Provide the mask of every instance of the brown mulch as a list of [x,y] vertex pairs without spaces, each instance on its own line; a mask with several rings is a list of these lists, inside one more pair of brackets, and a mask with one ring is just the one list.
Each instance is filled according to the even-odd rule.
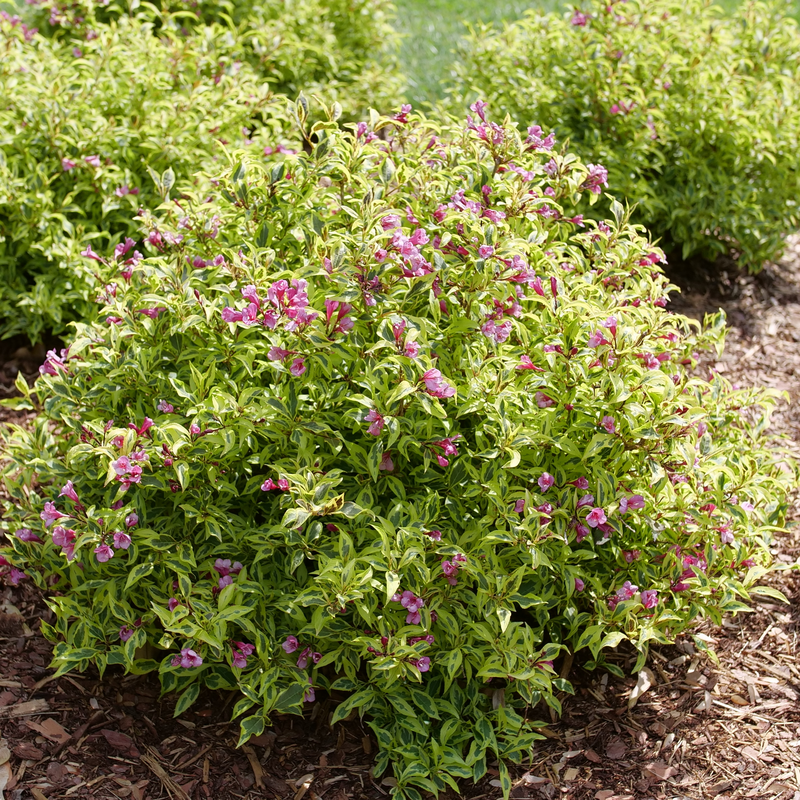
[[[279,717],[271,730],[238,751],[236,726],[228,721],[235,696],[206,692],[189,712],[175,721],[173,697],[160,698],[157,678],[124,676],[111,668],[101,682],[95,672],[50,679],[50,648],[37,631],[39,621],[50,613],[29,587],[0,591],[0,794],[13,800],[130,798],[134,800],[273,799],[376,800],[390,796],[391,780],[371,778],[369,770],[377,746],[367,727],[355,720],[331,729],[327,723],[334,705],[323,697],[305,717]],[[756,601],[752,613],[726,619],[721,629],[704,622],[694,633],[718,653],[718,664],[697,650],[690,637],[654,650],[639,687],[649,684],[631,708],[637,677],[622,680],[572,669],[575,696],[563,698],[564,716],[543,730],[547,737],[535,750],[531,762],[516,770],[512,797],[536,800],[740,800],[800,800],[800,575],[794,570],[773,573],[769,582],[787,595],[791,605]],[[724,269],[714,274],[683,263],[672,274],[684,291],[671,308],[695,317],[725,308],[731,328],[724,358],[702,365],[723,372],[734,384],[770,386],[790,394],[775,414],[773,429],[791,438],[793,449],[800,453],[800,238],[790,241],[785,259],[754,278]],[[42,361],[18,344],[16,353],[0,349],[0,393],[10,390],[18,368],[31,375]],[[800,529],[776,538],[775,555],[778,564],[794,564],[800,556]],[[501,796],[496,770],[477,786],[463,785],[463,798],[495,800]],[[624,669],[634,661],[621,652],[615,656]]]

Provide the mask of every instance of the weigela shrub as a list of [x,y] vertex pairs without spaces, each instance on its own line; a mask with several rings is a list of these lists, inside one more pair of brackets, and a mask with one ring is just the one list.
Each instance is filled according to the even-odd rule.
[[638,205],[636,217],[685,257],[695,253],[710,258],[729,252],[754,271],[781,252],[784,236],[797,228],[799,176],[796,154],[800,123],[800,37],[795,21],[785,16],[785,6],[746,2],[729,16],[702,0],[679,3],[668,0],[632,0],[628,2],[587,2],[566,16],[533,14],[498,31],[484,28],[472,34],[457,70],[457,101],[478,95],[522,122],[540,124],[569,142],[582,159],[606,165],[615,193]]
[[106,257],[106,304],[94,324],[79,325],[70,351],[51,352],[25,402],[42,411],[30,429],[15,429],[5,441],[6,581],[28,581],[47,593],[56,621],[41,628],[54,644],[56,671],[118,665],[134,673],[158,670],[164,690],[180,692],[177,714],[191,705],[202,687],[240,689],[241,740],[262,732],[274,713],[299,713],[322,690],[337,701],[333,722],[359,710],[379,742],[376,773],[393,766],[398,797],[415,798],[482,775],[496,758],[506,794],[511,786],[505,762],[524,760],[537,737],[534,705],[560,709],[559,693],[571,690],[553,661],[570,652],[589,668],[605,667],[606,650],[627,641],[643,664],[650,642],[667,642],[698,616],[741,610],[754,583],[768,569],[770,532],[781,523],[788,481],[763,439],[773,395],[694,377],[695,348],[718,339],[719,325],[700,335],[697,324],[666,311],[662,255],[614,204],[615,220],[585,223],[572,209],[583,192],[600,192],[598,167],[557,153],[547,137],[522,138],[512,126],[488,121],[480,103],[467,127],[438,126],[403,111],[344,132],[332,122],[315,124],[315,149],[265,163],[245,157],[221,183],[218,194],[142,215],[145,256],[129,268],[113,256]]
[[135,233],[134,217],[140,204],[154,207],[177,180],[179,189],[207,162],[222,155],[221,141],[237,148],[248,142],[255,148],[279,144],[285,108],[248,66],[236,63],[214,37],[198,35],[184,40],[164,33],[158,38],[132,21],[104,27],[77,48],[42,38],[14,19],[0,19],[0,271],[0,331],[4,335],[25,331],[34,341],[43,329],[63,330],[67,321],[93,314],[97,283],[94,277],[97,263],[79,255],[89,246],[102,253],[123,234]]
[[110,21],[129,16],[154,23],[157,30],[170,29],[183,37],[211,25],[214,37],[225,40],[228,47],[235,47],[239,59],[249,62],[275,91],[296,98],[300,92],[316,95],[328,102],[339,101],[350,120],[372,107],[388,111],[398,102],[402,83],[396,57],[398,38],[393,27],[394,7],[388,0],[231,0],[227,2],[166,0],[153,4],[86,0],[34,0],[25,12],[25,21],[49,35],[71,40],[78,46]]

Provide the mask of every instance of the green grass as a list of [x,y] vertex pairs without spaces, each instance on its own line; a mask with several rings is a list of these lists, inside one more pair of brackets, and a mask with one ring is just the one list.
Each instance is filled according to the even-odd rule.
[[398,28],[404,37],[401,52],[401,63],[409,75],[409,97],[413,103],[432,102],[442,97],[453,58],[452,53],[458,41],[466,32],[466,23],[496,23],[521,17],[527,9],[552,10],[560,5],[556,0],[541,0],[534,2],[523,0],[395,0],[398,14]]

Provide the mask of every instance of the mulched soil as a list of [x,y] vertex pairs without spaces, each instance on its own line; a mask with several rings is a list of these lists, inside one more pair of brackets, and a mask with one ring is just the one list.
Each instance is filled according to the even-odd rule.
[[[235,696],[207,693],[181,719],[173,719],[174,698],[160,698],[157,680],[109,670],[102,683],[94,672],[53,679],[47,667],[51,650],[38,632],[39,621],[51,613],[28,587],[0,591],[0,799],[113,798],[190,800],[247,798],[374,800],[389,797],[391,779],[373,779],[369,773],[376,742],[357,719],[331,729],[327,723],[334,704],[323,697],[305,717],[280,717],[270,731],[236,750],[237,728],[228,721]],[[565,715],[542,730],[547,737],[535,750],[532,761],[514,772],[513,798],[537,800],[739,800],[800,800],[800,574],[783,570],[770,576],[770,583],[787,594],[791,605],[757,601],[752,613],[727,619],[720,629],[704,622],[695,632],[718,653],[719,665],[697,651],[687,636],[672,646],[655,649],[641,681],[650,684],[630,707],[637,681],[571,670],[576,695],[563,699]],[[724,358],[702,364],[701,369],[716,369],[737,385],[765,385],[789,393],[774,416],[773,430],[790,438],[790,448],[800,455],[800,238],[790,241],[783,261],[753,278],[724,268],[714,273],[694,264],[680,264],[671,275],[684,292],[672,302],[672,309],[698,318],[724,307],[731,327]],[[20,343],[0,348],[0,394],[10,394],[17,369],[31,376],[44,355]],[[794,564],[800,556],[800,528],[776,538],[775,555],[778,564]],[[477,786],[464,785],[463,798],[493,800],[501,796],[496,770]],[[615,655],[623,669],[633,663],[623,651]],[[25,420],[6,411],[0,420]]]

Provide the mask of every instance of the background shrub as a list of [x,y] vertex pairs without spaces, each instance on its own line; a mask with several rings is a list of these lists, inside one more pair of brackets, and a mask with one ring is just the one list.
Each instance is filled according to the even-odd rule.
[[785,235],[797,227],[798,166],[797,153],[800,124],[800,38],[795,21],[786,17],[784,5],[745,3],[728,17],[707,2],[676,3],[671,0],[633,0],[622,3],[589,2],[567,15],[531,15],[500,30],[481,28],[473,34],[457,66],[457,103],[478,96],[522,122],[552,128],[586,160],[606,165],[615,194],[639,205],[635,216],[685,257],[695,252],[709,258],[731,251],[753,270],[780,253]]
[[228,0],[224,3],[213,0],[163,0],[154,4],[146,3],[44,0],[31,6],[25,15],[29,24],[38,26],[49,35],[70,39],[88,36],[102,25],[125,16],[155,23],[155,30],[168,28],[185,37],[206,26],[212,26],[214,37],[222,38],[269,83],[274,91],[286,94],[293,99],[301,92],[318,95],[327,103],[338,101],[352,120],[372,107],[386,111],[398,103],[402,84],[395,57],[398,38],[393,28],[394,8],[389,0]]
[[[23,331],[35,340],[43,330],[63,331],[67,321],[91,314],[97,285],[94,275],[98,262],[79,256],[88,244],[103,252],[122,235],[136,232],[133,219],[140,205],[156,207],[172,184],[190,185],[194,172],[223,153],[222,143],[238,147],[248,140],[253,148],[279,144],[285,101],[276,99],[248,66],[237,63],[220,39],[206,32],[185,40],[164,31],[156,38],[148,27],[129,20],[99,28],[97,36],[76,46],[42,38],[20,24],[0,19],[0,231],[0,331],[4,336]],[[154,182],[150,170],[165,178]]]
[[768,565],[770,533],[782,520],[788,481],[763,438],[773,395],[693,377],[694,349],[720,339],[721,321],[701,335],[696,324],[663,310],[669,285],[657,266],[662,257],[615,203],[613,221],[585,222],[573,210],[582,193],[600,191],[602,172],[554,149],[551,139],[486,122],[484,106],[476,106],[469,127],[438,126],[403,113],[342,132],[334,122],[316,123],[314,152],[280,156],[271,165],[244,155],[214,197],[195,196],[141,218],[148,257],[133,240],[105,261],[106,300],[97,322],[81,326],[69,352],[51,353],[25,402],[42,411],[30,429],[16,429],[5,443],[6,528],[12,541],[1,562],[7,581],[30,581],[47,593],[57,621],[41,628],[54,644],[57,671],[118,665],[137,673],[158,669],[165,690],[181,692],[177,713],[196,700],[201,686],[241,689],[242,741],[264,730],[273,712],[298,712],[322,689],[340,700],[334,722],[359,709],[379,740],[378,775],[392,763],[398,796],[412,798],[485,774],[488,760],[497,758],[506,795],[511,787],[504,761],[524,759],[537,736],[529,709],[542,701],[558,711],[558,691],[571,691],[552,662],[568,650],[590,669],[606,665],[603,652],[627,640],[645,660],[649,642],[667,642],[696,617],[739,610]]

